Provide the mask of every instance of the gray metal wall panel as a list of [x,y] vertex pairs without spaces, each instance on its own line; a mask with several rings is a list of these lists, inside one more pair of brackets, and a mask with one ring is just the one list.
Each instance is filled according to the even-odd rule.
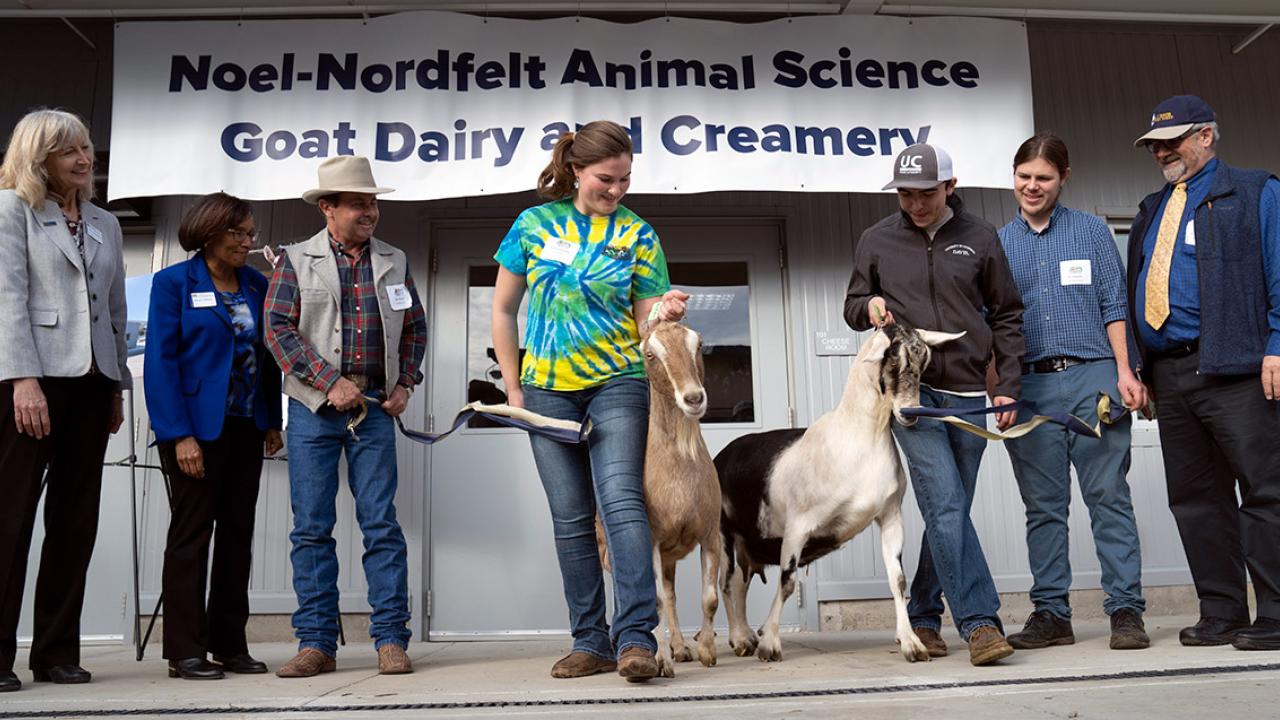
[[1280,170],[1280,144],[1275,141],[1275,119],[1280,111],[1280,34],[1273,31],[1261,37],[1238,55],[1231,55],[1231,47],[1248,32],[1243,28],[1232,28],[1060,22],[1028,22],[1035,122],[1039,129],[1056,131],[1067,142],[1072,156],[1072,177],[1063,194],[1064,203],[1091,212],[1114,209],[1131,212],[1142,198],[1164,183],[1147,152],[1132,147],[1133,140],[1145,131],[1151,109],[1163,98],[1178,93],[1200,94],[1216,109],[1223,136],[1218,152],[1227,163]]

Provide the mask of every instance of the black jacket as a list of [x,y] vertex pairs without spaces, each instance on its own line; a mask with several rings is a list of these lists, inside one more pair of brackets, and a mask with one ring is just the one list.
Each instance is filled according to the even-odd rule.
[[985,373],[994,349],[999,379],[995,394],[1018,399],[1023,354],[1022,315],[1024,307],[994,226],[964,211],[960,198],[953,193],[947,200],[955,215],[938,230],[933,240],[904,213],[890,215],[864,232],[855,250],[854,267],[844,306],[845,321],[856,331],[870,328],[867,306],[872,297],[881,296],[895,319],[918,328],[949,332],[966,331],[964,338],[933,348],[933,359],[921,379],[935,389],[962,392],[986,390]]

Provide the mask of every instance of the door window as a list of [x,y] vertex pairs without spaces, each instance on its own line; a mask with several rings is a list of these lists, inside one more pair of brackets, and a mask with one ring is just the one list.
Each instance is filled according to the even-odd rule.
[[[685,322],[703,335],[703,353],[709,404],[703,423],[751,423],[756,419],[750,332],[750,294],[748,264],[744,261],[719,261],[715,262],[670,262],[668,267],[672,286],[690,294]],[[468,268],[467,349],[467,402],[477,401],[488,404],[506,403],[507,388],[492,347],[491,312],[498,267],[494,265],[476,265]],[[527,308],[527,297],[522,303],[517,315],[521,344],[524,338]],[[472,428],[499,427],[495,422],[474,416],[467,425]]]

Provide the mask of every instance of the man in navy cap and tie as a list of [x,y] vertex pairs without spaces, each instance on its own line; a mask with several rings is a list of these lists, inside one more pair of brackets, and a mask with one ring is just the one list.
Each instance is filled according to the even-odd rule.
[[[1128,275],[1130,323],[1143,379],[1154,393],[1171,510],[1175,517],[1200,602],[1200,622],[1180,632],[1183,645],[1232,645],[1243,650],[1280,650],[1280,181],[1268,171],[1237,169],[1216,158],[1219,130],[1213,110],[1199,97],[1181,94],[1161,102],[1152,113],[1149,131],[1134,142],[1151,152],[1167,183],[1142,201],[1129,236]],[[1251,625],[1246,590],[1246,566],[1254,583],[1258,615]]]

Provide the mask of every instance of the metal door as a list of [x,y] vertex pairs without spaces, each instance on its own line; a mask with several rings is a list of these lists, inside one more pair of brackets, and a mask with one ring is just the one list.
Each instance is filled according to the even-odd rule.
[[[431,449],[429,634],[432,639],[491,639],[567,632],[567,616],[553,544],[550,517],[525,433],[502,428],[469,427]],[[708,389],[712,406],[702,430],[713,455],[740,434],[791,425],[779,225],[773,222],[675,219],[657,222],[674,284],[693,293],[688,323],[703,334],[708,348]],[[438,429],[470,398],[501,402],[503,394],[495,363],[488,356],[491,289],[497,265],[490,259],[507,227],[506,221],[478,221],[438,226],[433,238],[438,266],[432,286],[431,412]],[[697,552],[682,561],[676,578],[682,625],[695,627],[700,620]],[[763,618],[772,595],[757,588],[749,610],[754,621]],[[798,624],[800,615],[791,602],[783,622]],[[717,391],[734,396],[717,401]]]

